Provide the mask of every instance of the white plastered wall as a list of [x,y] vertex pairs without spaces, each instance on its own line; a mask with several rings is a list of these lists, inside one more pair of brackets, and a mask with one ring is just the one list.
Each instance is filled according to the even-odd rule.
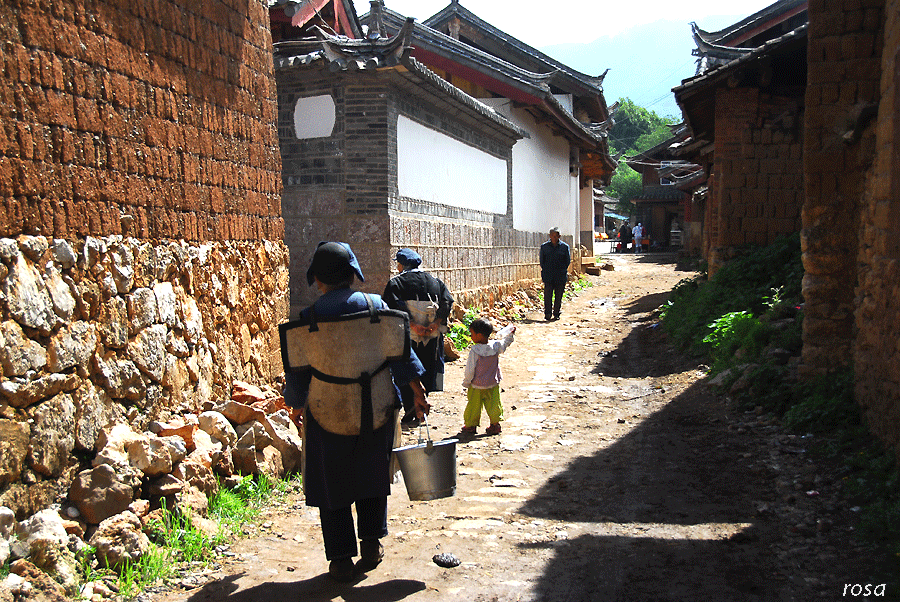
[[400,196],[452,206],[491,212],[503,215],[507,213],[507,161],[496,157],[401,115],[398,119],[397,132],[398,176],[398,191]]
[[511,108],[508,99],[480,99],[530,134],[530,138],[520,139],[513,147],[513,224],[515,229],[534,232],[547,232],[550,227],[558,226],[562,234],[573,236],[577,244],[579,237],[579,190],[577,174],[570,174],[570,145],[564,138],[554,135],[547,127],[537,124],[527,111]]

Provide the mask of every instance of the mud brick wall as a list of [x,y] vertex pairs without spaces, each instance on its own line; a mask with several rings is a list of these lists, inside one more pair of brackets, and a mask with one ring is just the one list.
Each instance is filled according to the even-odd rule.
[[[368,292],[381,293],[395,266],[393,258],[398,248],[410,246],[423,255],[423,267],[442,279],[461,301],[486,304],[518,286],[539,277],[538,248],[547,235],[512,231],[511,195],[505,216],[399,197],[397,182],[397,117],[401,114],[428,124],[448,123],[447,117],[428,119],[427,114],[436,110],[385,79],[368,73],[334,73],[285,67],[277,69],[279,121],[283,170],[283,213],[285,220],[285,241],[290,249],[291,307],[292,316],[316,299],[317,292],[306,284],[306,271],[318,241],[339,240],[350,243],[361,264],[366,281],[357,287]],[[337,107],[332,136],[300,140],[294,135],[293,111],[297,98],[330,94]],[[497,154],[497,146],[474,135],[469,143],[484,144],[484,150]],[[469,127],[448,121],[457,133],[470,131]]]
[[[807,87],[804,162],[806,200],[802,215],[803,224],[802,237],[804,270],[803,293],[805,299],[802,368],[804,374],[827,373],[853,364],[854,317],[859,255],[875,257],[861,245],[863,207],[866,203],[866,173],[873,162],[876,149],[876,129],[873,119],[860,119],[866,108],[877,105],[881,91],[882,26],[885,9],[884,0],[826,3],[822,0],[814,0],[809,7],[808,83]],[[896,321],[887,331],[896,333]]]
[[283,235],[279,203],[279,163],[274,126],[275,102],[267,5],[259,0],[222,0],[207,4],[154,0],[79,2],[35,2],[12,0],[0,6],[0,28],[4,41],[0,54],[0,236],[14,236],[21,233],[71,239],[87,236],[118,235],[195,240],[277,240]]
[[865,409],[870,428],[882,439],[896,448],[900,458],[900,0],[890,0],[884,4],[884,43],[881,60],[881,96],[875,125],[866,126],[875,128],[875,154],[862,202],[860,240],[858,259],[858,283],[855,300],[855,325],[857,333],[853,350],[857,382],[856,398]]
[[796,100],[767,94],[757,88],[725,88],[716,91],[716,132],[714,173],[715,177],[714,193],[718,203],[718,215],[708,215],[718,221],[710,230],[710,268],[731,258],[737,248],[747,245],[767,245],[782,235],[798,231],[800,227],[800,212],[803,200],[802,169],[802,128]]
[[82,452],[92,450],[98,430],[113,421],[127,421],[140,431],[148,422],[228,397],[234,379],[267,384],[279,376],[277,324],[287,317],[287,256],[280,213],[280,161],[275,124],[275,96],[267,4],[258,0],[225,0],[202,4],[151,0],[81,2],[8,0],[0,8],[0,291],[0,504],[26,515],[43,507],[67,489]]

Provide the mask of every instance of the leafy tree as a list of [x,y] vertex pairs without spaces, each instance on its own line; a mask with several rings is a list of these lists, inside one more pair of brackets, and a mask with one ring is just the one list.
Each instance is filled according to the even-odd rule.
[[638,195],[642,189],[642,175],[631,168],[622,160],[611,179],[610,185],[606,188],[606,192],[609,196],[618,200],[617,207],[618,211],[623,214],[630,215],[633,209],[632,199]]
[[[627,98],[619,98],[619,107],[614,117],[615,124],[610,131],[610,145],[615,153],[633,154],[649,148],[671,134],[668,126],[678,122],[672,117],[661,117],[653,111],[639,106]],[[660,139],[653,143],[647,144],[647,140],[640,139],[649,134],[654,134],[653,139],[662,134]]]
[[[627,98],[619,98],[619,110],[614,116],[615,124],[609,132],[609,142],[612,154],[631,156],[655,146],[671,136],[670,126],[678,122],[674,117],[661,117],[653,111],[639,106]],[[618,200],[617,208],[622,213],[630,214],[633,209],[632,199],[642,191],[642,176],[627,165],[622,159],[606,190],[608,195]]]

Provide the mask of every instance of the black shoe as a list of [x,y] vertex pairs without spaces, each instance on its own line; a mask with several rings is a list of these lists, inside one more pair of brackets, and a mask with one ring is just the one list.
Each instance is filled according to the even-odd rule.
[[544,317],[545,321],[551,321],[551,316],[546,316]]
[[370,571],[377,567],[384,559],[384,549],[378,540],[362,540],[360,543],[360,560],[355,564],[355,573],[365,573]]
[[336,581],[344,583],[352,581],[355,575],[354,568],[354,564],[351,558],[342,558],[340,559],[332,560],[329,565],[328,575]]

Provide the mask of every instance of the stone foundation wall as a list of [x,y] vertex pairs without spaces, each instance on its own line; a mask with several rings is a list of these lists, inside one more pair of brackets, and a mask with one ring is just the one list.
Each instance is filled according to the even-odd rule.
[[140,432],[152,420],[161,420],[230,399],[233,380],[269,384],[282,374],[277,325],[287,317],[287,248],[280,242],[234,242],[191,244],[181,241],[145,241],[114,236],[71,241],[25,236],[0,239],[0,501],[21,515],[37,511],[67,492],[78,463],[75,453],[93,451],[100,428],[124,420]]

